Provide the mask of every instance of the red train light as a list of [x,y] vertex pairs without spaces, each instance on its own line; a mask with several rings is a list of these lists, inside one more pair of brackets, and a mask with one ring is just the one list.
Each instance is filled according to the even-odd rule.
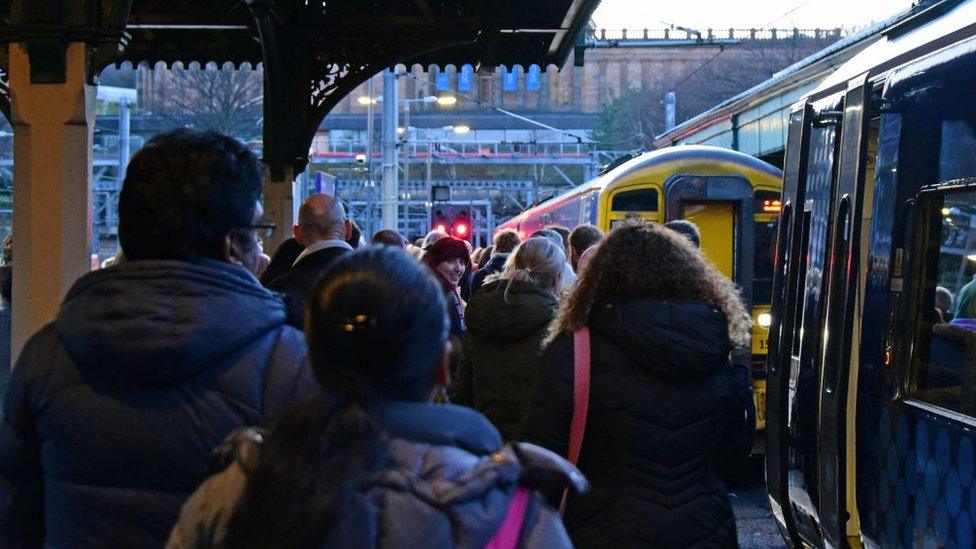
[[454,228],[455,233],[460,237],[466,237],[469,231],[468,225],[464,223],[457,223]]
[[443,233],[447,233],[447,228],[445,224],[437,224],[434,228],[435,231]]

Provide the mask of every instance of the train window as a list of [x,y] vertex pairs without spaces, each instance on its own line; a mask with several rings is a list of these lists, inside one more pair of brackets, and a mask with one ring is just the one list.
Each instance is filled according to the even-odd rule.
[[622,212],[654,212],[658,211],[658,194],[657,190],[650,188],[632,190],[620,192],[613,196],[611,206],[611,211]]
[[912,396],[928,403],[976,417],[976,277],[976,190],[946,193],[933,199],[923,213],[927,219],[923,248],[919,256],[922,260],[922,293],[916,313],[915,350],[909,380],[909,391]]
[[771,299],[777,229],[777,223],[774,216],[778,216],[781,209],[781,196],[779,192],[758,190],[754,193],[755,237],[754,264],[753,301],[757,304],[769,304]]

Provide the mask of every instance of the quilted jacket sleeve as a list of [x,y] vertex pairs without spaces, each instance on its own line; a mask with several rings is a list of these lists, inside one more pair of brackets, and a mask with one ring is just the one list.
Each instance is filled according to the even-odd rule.
[[4,414],[0,430],[0,547],[39,547],[44,543],[44,509],[43,478],[40,457],[40,446],[32,406],[42,388],[39,381],[41,377],[39,370],[49,365],[50,360],[42,355],[52,330],[48,327],[37,334],[29,341],[13,369],[4,404]]
[[561,456],[567,456],[569,433],[573,410],[573,355],[571,334],[563,334],[546,348],[542,353],[539,375],[534,392],[526,410],[522,425],[522,431],[524,440],[546,448]]
[[263,407],[266,424],[270,425],[286,409],[292,404],[318,394],[320,387],[313,375],[307,356],[306,344],[302,333],[288,326],[282,326],[275,347],[269,359],[264,390]]
[[751,379],[748,370],[730,363],[722,373],[726,378],[726,387],[723,427],[717,449],[716,461],[721,476],[726,477],[735,474],[737,468],[741,467],[742,461],[749,457],[753,443],[755,428],[755,412]]

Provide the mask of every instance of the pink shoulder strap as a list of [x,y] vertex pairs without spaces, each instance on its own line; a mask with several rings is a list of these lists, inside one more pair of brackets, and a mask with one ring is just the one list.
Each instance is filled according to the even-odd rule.
[[485,546],[486,549],[514,549],[518,547],[524,522],[526,512],[531,492],[527,488],[519,487],[510,503],[504,520],[501,526],[494,536]]
[[[590,340],[588,328],[584,327],[574,332],[574,351],[573,412],[571,420],[567,459],[576,466],[579,459],[587,421],[590,390]],[[566,508],[569,490],[565,489],[560,507],[560,513],[564,513]]]
[[587,420],[590,389],[590,340],[588,328],[584,327],[574,333],[574,401],[568,450],[568,460],[576,466],[580,455]]

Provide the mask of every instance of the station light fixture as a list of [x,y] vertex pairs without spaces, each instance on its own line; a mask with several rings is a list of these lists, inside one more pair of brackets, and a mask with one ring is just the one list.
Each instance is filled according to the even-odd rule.
[[396,129],[396,133],[401,135],[405,133],[405,131],[406,131],[404,127],[397,127]]
[[458,101],[457,97],[453,95],[442,95],[434,99],[440,106],[454,106]]
[[966,259],[970,261],[976,262],[976,254],[970,254],[966,256]]
[[373,98],[366,96],[361,96],[357,98],[357,102],[361,105],[366,106],[372,104],[376,104],[382,101],[380,98]]

